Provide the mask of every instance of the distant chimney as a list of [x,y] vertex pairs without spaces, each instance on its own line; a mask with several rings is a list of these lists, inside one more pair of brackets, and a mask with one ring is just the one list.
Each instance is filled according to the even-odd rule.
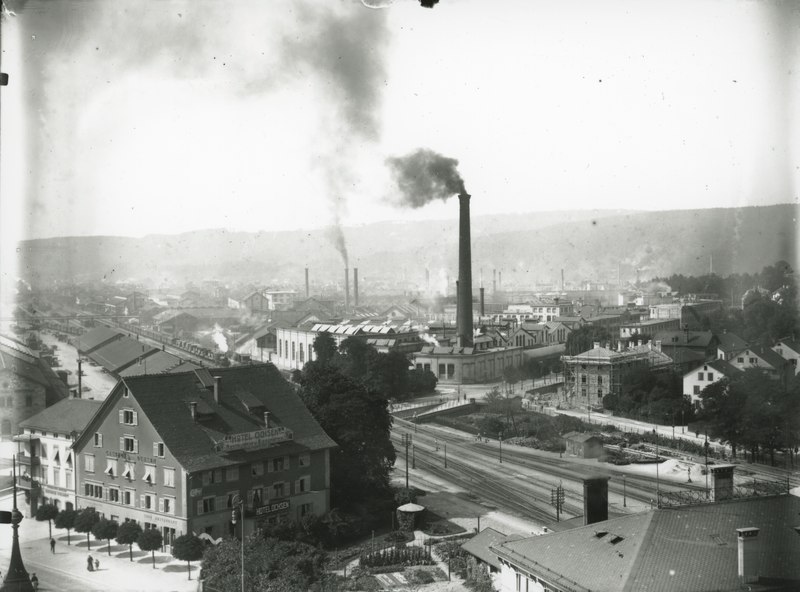
[[220,386],[221,380],[221,376],[214,376],[213,379],[214,379],[213,394],[215,403],[219,405]]
[[617,350],[618,352],[622,352],[623,350],[623,344],[621,340],[617,342]]
[[584,525],[587,525],[603,521],[608,520],[608,482],[611,477],[600,476],[583,479],[584,495]]
[[270,428],[270,412],[268,411],[264,411],[264,418],[265,426],[266,428]]
[[497,270],[493,268],[493,287],[492,285],[493,290],[493,294],[497,292]]
[[593,341],[593,349],[599,349],[600,347],[600,342],[595,341],[594,343]]
[[753,527],[736,529],[738,549],[738,575],[742,584],[749,584],[758,582],[759,572],[759,565],[760,545],[758,536],[760,529]]
[[190,407],[190,413],[193,421],[196,422],[197,420],[197,402],[193,401],[189,403]]
[[459,286],[457,290],[457,343],[459,347],[471,347],[473,343],[473,318],[471,260],[470,200],[470,194],[462,193],[458,196],[460,205],[459,222],[459,272],[458,276]]
[[345,266],[344,271],[345,283],[344,287],[345,293],[345,311],[347,311],[350,305],[349,300],[350,296],[349,277],[349,268]]
[[485,316],[485,291],[483,286],[481,286],[480,289],[480,311],[481,317]]
[[561,268],[561,291],[564,291],[565,286],[564,275],[564,270],[565,269]]
[[427,267],[425,270],[426,284],[426,293],[430,294],[430,271]]
[[353,276],[354,306],[358,307],[359,303],[359,299],[358,278],[358,268],[353,268]]
[[707,468],[711,471],[712,479],[712,499],[715,501],[721,501],[733,498],[734,476],[735,465],[716,465]]
[[309,273],[309,270],[307,266],[305,269],[305,296],[307,300],[310,296]]

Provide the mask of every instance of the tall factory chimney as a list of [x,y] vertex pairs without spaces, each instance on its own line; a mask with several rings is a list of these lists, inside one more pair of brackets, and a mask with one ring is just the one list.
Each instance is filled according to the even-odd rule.
[[481,317],[485,316],[485,293],[484,288],[482,285],[480,288],[480,313]]
[[426,293],[430,295],[430,272],[429,268],[425,268],[426,286]]
[[349,310],[350,302],[349,303],[350,298],[349,273],[349,268],[345,266],[344,270],[345,284],[344,288],[345,290],[345,311]]
[[359,303],[358,280],[358,268],[353,268],[353,280],[354,302],[354,306],[358,307]]
[[463,193],[459,195],[460,208],[459,229],[459,269],[457,299],[458,303],[457,312],[457,338],[459,347],[471,347],[473,343],[472,281],[471,274],[471,251],[469,194]]
[[503,287],[502,286],[502,271],[501,269],[498,273],[498,284],[501,291],[502,291]]
[[497,270],[493,268],[493,293],[494,295],[497,291]]
[[307,300],[310,296],[309,279],[309,270],[307,266],[305,269],[305,296]]
[[565,269],[561,268],[561,291],[563,292],[565,287],[564,278],[564,270]]

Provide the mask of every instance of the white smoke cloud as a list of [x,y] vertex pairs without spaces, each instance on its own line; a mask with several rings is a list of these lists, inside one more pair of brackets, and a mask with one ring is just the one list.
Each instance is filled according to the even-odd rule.
[[228,352],[228,346],[227,339],[222,329],[219,325],[215,323],[214,328],[212,332],[212,337],[220,352],[224,354]]

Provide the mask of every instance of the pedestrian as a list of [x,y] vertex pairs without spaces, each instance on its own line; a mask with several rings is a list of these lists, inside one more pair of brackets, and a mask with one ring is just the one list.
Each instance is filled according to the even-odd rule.
[[55,549],[56,543],[54,539],[54,538],[51,537],[50,541],[50,545],[51,553],[55,554]]
[[32,573],[32,574],[30,578],[30,582],[33,588],[34,592],[38,590],[39,585],[39,581],[38,578],[35,573]]
[[100,565],[99,559],[95,559],[94,562],[95,570],[99,570],[99,563]]
[[91,555],[89,555],[87,559],[87,570],[91,572],[92,571],[94,571],[94,561]]

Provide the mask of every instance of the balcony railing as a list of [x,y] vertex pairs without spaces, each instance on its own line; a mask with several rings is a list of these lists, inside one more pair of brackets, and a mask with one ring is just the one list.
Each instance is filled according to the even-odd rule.
[[21,465],[31,466],[31,467],[40,465],[41,461],[41,456],[37,455],[33,455],[33,456],[26,454],[24,452],[17,455],[17,462]]
[[754,480],[751,483],[736,485],[729,489],[723,490],[714,498],[714,492],[695,489],[663,492],[659,492],[659,507],[668,508],[716,502],[728,500],[779,495],[786,495],[790,492],[786,482]]

